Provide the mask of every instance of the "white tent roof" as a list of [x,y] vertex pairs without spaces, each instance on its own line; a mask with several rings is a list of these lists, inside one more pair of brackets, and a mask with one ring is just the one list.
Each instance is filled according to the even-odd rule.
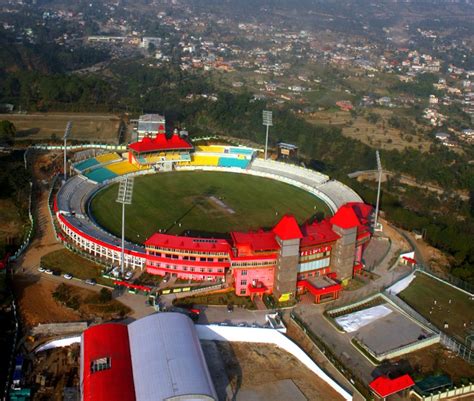
[[193,323],[187,316],[177,313],[158,313],[138,320],[128,326],[134,384],[137,401],[174,400],[213,400],[217,401],[217,397]]

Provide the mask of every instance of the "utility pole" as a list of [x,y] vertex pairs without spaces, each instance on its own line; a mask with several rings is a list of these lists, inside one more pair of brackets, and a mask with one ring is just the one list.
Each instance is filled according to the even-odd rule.
[[133,185],[134,181],[133,177],[126,177],[120,181],[117,199],[116,198],[116,202],[122,204],[122,227],[121,250],[121,274],[123,278],[124,272],[124,258],[125,236],[125,205],[132,205]]
[[63,138],[64,142],[64,164],[63,177],[63,181],[64,183],[67,179],[67,140],[71,133],[72,126],[72,122],[70,120],[67,124]]
[[272,126],[272,111],[264,110],[262,114],[263,121],[263,125],[267,126],[266,127],[266,133],[265,146],[264,159],[267,160],[268,144],[269,131],[269,127]]

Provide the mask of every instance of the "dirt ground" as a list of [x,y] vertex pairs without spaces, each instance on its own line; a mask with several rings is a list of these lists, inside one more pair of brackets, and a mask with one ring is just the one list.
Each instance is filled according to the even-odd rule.
[[[450,265],[450,261],[448,256],[438,249],[433,247],[429,245],[423,240],[416,240],[417,245],[426,263],[434,270],[438,270],[441,272],[446,272]],[[414,239],[414,235],[410,233],[406,233],[411,237]]]
[[413,370],[415,377],[418,375],[428,375],[442,372],[450,376],[454,383],[459,383],[461,378],[468,378],[472,381],[474,378],[474,368],[461,358],[457,357],[454,353],[438,344],[431,346],[423,349],[391,360],[391,363],[407,361]]
[[40,323],[48,323],[77,321],[81,320],[81,316],[76,312],[62,306],[53,299],[52,294],[57,287],[57,283],[50,281],[42,280],[37,282],[26,276],[17,276],[14,281],[14,288],[18,302],[20,313],[22,317],[24,325],[29,328],[35,326]]
[[50,140],[53,135],[60,139],[63,135],[68,121],[72,121],[72,129],[70,139],[97,141],[109,143],[116,143],[118,140],[118,132],[120,121],[120,117],[109,114],[75,113],[34,113],[32,114],[5,114],[4,118],[13,122],[17,130],[16,140],[30,140],[41,141]]
[[104,303],[98,302],[98,292],[84,288],[69,286],[71,293],[71,297],[78,297],[80,306],[77,311],[62,305],[54,299],[52,295],[60,283],[50,280],[43,277],[40,281],[29,276],[24,275],[15,277],[14,284],[14,288],[19,305],[19,309],[25,327],[30,328],[35,326],[40,323],[69,322],[73,321],[98,319],[101,320],[109,320],[129,313],[130,309],[118,301],[114,300]]
[[217,345],[222,356],[231,385],[234,389],[238,386],[243,389],[257,386],[277,381],[288,379],[292,380],[308,400],[317,401],[342,400],[343,398],[313,373],[305,367],[295,358],[286,352],[275,346],[263,344],[218,342]]
[[79,385],[79,364],[80,348],[79,343],[68,347],[59,348],[40,353],[36,355],[31,364],[27,362],[27,383],[29,387],[33,389],[32,401],[63,401],[64,387],[76,387],[76,392]]
[[307,121],[317,124],[325,124],[341,126],[343,135],[355,139],[359,140],[364,143],[378,148],[390,150],[395,149],[402,150],[406,147],[419,149],[423,151],[429,150],[431,142],[421,135],[417,135],[411,136],[410,142],[402,137],[403,133],[401,130],[392,128],[388,125],[388,120],[393,113],[391,110],[380,108],[375,108],[370,111],[378,113],[382,119],[376,124],[369,123],[364,116],[359,116],[353,119],[350,113],[342,111],[334,112],[325,111],[313,113]]

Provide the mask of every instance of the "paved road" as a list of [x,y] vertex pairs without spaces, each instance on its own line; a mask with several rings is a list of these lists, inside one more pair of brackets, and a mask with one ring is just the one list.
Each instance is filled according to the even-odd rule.
[[[13,263],[15,275],[20,275],[26,278],[30,277],[33,282],[44,280],[54,281],[59,283],[64,282],[68,284],[91,290],[99,291],[102,287],[98,285],[94,286],[86,284],[80,280],[67,280],[60,276],[54,276],[43,273],[39,273],[37,269],[40,265],[41,257],[56,250],[64,249],[63,245],[56,240],[49,212],[48,199],[48,185],[40,187],[41,191],[34,208],[34,213],[37,224],[35,236],[31,244],[14,264]],[[131,294],[127,292],[123,292],[117,299],[133,310],[130,316],[134,320],[154,312],[154,309],[146,305],[146,296]]]
[[301,317],[314,333],[318,335],[333,351],[340,359],[344,363],[348,365],[354,373],[367,383],[374,379],[371,375],[375,367],[357,350],[353,346],[350,341],[350,338],[347,334],[338,332],[322,315],[324,308],[313,305],[301,305],[296,308],[295,312]]

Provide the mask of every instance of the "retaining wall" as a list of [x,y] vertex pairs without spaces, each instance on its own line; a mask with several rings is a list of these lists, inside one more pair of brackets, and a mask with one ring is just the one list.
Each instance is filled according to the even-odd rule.
[[353,400],[352,395],[327,374],[298,346],[278,331],[273,329],[253,328],[226,326],[210,325],[196,325],[198,336],[201,340],[228,341],[229,342],[241,342],[264,343],[273,344],[283,349],[292,355],[324,381],[346,400]]

